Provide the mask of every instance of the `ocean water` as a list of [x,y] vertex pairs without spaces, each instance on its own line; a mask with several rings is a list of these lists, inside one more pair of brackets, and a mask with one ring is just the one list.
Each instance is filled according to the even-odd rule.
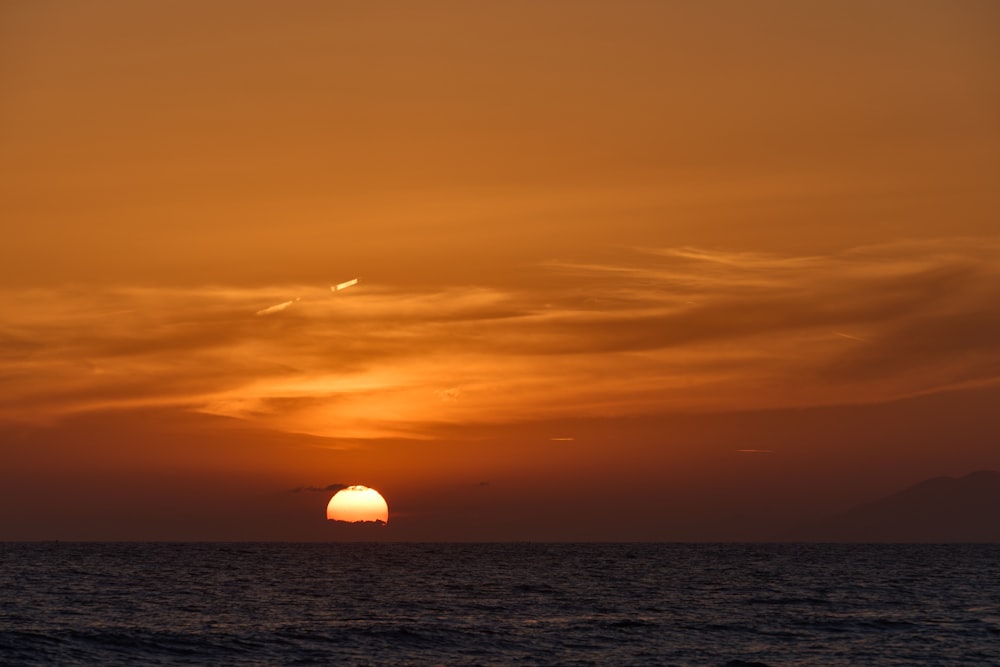
[[408,544],[0,543],[0,664],[9,665],[573,665],[1000,665],[1000,545]]

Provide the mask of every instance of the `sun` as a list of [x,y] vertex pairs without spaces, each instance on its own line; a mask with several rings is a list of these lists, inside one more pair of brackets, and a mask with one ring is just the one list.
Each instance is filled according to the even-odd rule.
[[379,523],[384,525],[388,523],[388,505],[382,495],[374,489],[360,485],[353,485],[340,490],[330,500],[327,507],[327,520],[354,523]]

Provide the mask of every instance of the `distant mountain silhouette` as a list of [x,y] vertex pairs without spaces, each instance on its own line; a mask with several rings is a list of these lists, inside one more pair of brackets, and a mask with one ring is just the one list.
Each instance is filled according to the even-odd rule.
[[830,542],[1000,542],[1000,471],[978,471],[960,478],[940,477],[926,480],[899,492],[872,502],[861,504],[842,513],[802,525],[778,537],[783,541]]

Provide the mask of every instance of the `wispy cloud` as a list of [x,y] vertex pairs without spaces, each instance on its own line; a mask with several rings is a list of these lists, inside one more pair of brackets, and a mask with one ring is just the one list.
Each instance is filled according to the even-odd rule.
[[860,337],[845,333],[835,331],[831,334],[849,340],[860,342],[869,342],[868,340]]
[[335,492],[347,488],[348,485],[335,483],[323,487],[311,486],[301,486],[291,489],[291,493],[301,493],[306,492],[310,493],[321,492]]
[[[427,425],[672,411],[749,409],[878,401],[998,381],[1000,372],[1000,244],[994,239],[957,239],[864,247],[829,256],[787,257],[686,248],[637,251],[629,264],[551,262],[542,268],[556,278],[526,287],[479,286],[425,291],[369,283],[349,299],[332,299],[326,286],[278,286],[256,289],[223,288],[12,291],[2,294],[0,418],[38,420],[88,410],[144,405],[172,405],[245,419],[283,430],[344,437],[429,436]],[[255,317],[283,311],[282,317]]]

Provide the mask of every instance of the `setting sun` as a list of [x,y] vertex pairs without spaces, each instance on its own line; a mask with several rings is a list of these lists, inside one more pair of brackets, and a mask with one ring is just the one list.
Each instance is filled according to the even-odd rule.
[[388,507],[386,501],[378,491],[361,485],[353,485],[340,490],[330,500],[327,507],[327,520],[354,523],[388,523]]

